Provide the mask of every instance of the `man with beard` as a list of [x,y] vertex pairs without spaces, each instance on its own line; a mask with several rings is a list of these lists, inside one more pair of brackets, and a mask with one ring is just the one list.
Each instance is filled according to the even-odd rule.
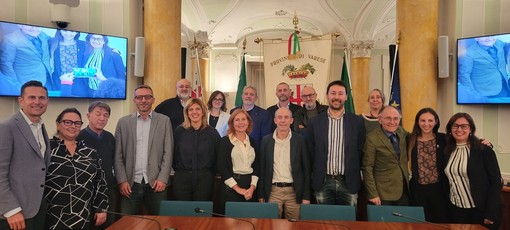
[[243,105],[232,109],[230,112],[231,114],[237,109],[241,109],[245,110],[249,114],[253,121],[253,127],[252,132],[248,135],[254,139],[255,145],[255,150],[257,154],[260,147],[261,141],[263,137],[271,132],[271,115],[264,109],[254,104],[258,98],[257,93],[257,89],[253,86],[246,86],[243,90],[242,97]]
[[316,92],[314,88],[310,86],[305,86],[301,92],[301,97],[304,103],[302,107],[297,111],[293,113],[294,121],[293,125],[294,127],[294,131],[303,135],[306,134],[308,123],[311,118],[327,110],[328,106],[320,104],[317,100],[317,96]]
[[173,136],[170,119],[162,114],[152,111],[152,106],[154,102],[153,92],[150,86],[144,85],[136,87],[133,100],[137,107],[137,111],[133,114],[122,117],[118,122],[115,133],[115,137],[116,143],[114,164],[116,177],[121,195],[121,212],[127,214],[141,214],[139,211],[142,205],[146,205],[149,215],[158,215],[161,201],[167,198],[166,188],[169,182],[169,176],[172,168],[173,146]]
[[185,103],[191,98],[191,83],[186,79],[182,79],[176,83],[176,92],[177,96],[174,98],[168,99],[160,103],[154,110],[154,111],[165,115],[169,117],[171,121],[172,125],[172,131],[176,129],[177,126],[181,125],[184,121],[183,111]]
[[365,133],[364,122],[362,117],[345,111],[344,104],[347,99],[346,86],[344,82],[338,80],[330,83],[327,88],[327,98],[329,103],[329,107],[327,111],[316,116],[309,121],[308,132],[306,136],[308,140],[310,155],[313,163],[312,170],[312,187],[315,192],[315,197],[318,204],[331,204],[356,206],[357,202],[357,194],[360,188],[361,181],[360,172],[360,163],[363,151],[363,146],[365,138]]
[[[300,108],[299,106],[294,104],[290,102],[290,98],[292,94],[292,91],[287,83],[283,82],[282,82],[277,85],[275,94],[278,99],[278,103],[274,105],[269,107],[267,110],[270,114],[271,115],[271,119],[274,119],[276,111],[280,108],[289,108],[292,113],[293,114],[299,110]],[[273,132],[276,128],[276,124],[272,122],[272,127],[271,131]],[[291,123],[291,128],[294,129],[294,127]]]

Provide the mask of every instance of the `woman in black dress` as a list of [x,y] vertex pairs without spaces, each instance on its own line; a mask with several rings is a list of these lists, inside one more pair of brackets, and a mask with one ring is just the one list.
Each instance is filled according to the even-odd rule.
[[100,160],[95,150],[88,147],[82,142],[75,141],[78,134],[83,123],[79,111],[74,108],[68,108],[61,112],[56,120],[57,130],[58,137],[54,137],[50,142],[51,150],[51,158],[46,179],[45,196],[48,206],[46,224],[46,229],[88,229],[91,219],[95,221],[94,225],[98,226],[105,222],[106,218],[106,213],[97,210],[108,209],[108,198],[106,194],[107,190],[104,171],[100,167]]

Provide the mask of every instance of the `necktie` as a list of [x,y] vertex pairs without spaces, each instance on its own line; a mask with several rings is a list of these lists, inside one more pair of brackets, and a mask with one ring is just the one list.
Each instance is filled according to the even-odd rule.
[[42,57],[43,53],[42,44],[41,40],[37,37],[35,37],[31,39],[32,44],[33,44],[39,53],[39,57]]
[[493,59],[494,60],[495,60],[497,64],[498,61],[497,50],[496,48],[492,46],[493,47],[491,47],[487,50],[489,54],[490,54]]
[[399,146],[399,142],[398,137],[396,134],[391,134],[390,137],[390,141],[397,155],[397,158],[400,159],[400,155],[401,151]]

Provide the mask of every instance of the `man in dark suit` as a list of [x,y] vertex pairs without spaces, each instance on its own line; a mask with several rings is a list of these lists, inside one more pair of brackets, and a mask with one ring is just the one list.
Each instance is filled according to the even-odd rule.
[[44,229],[44,225],[46,216],[46,203],[43,196],[46,172],[50,159],[50,146],[48,136],[41,117],[46,111],[48,104],[48,92],[41,82],[35,81],[28,81],[21,87],[21,94],[18,98],[21,110],[9,119],[0,124],[0,225],[0,229]]
[[291,131],[291,124],[293,120],[291,111],[287,108],[281,108],[276,111],[274,121],[277,127],[275,132],[264,137],[261,144],[259,185],[258,196],[260,202],[273,202],[278,204],[280,219],[282,216],[282,210],[285,209],[285,219],[299,219],[300,204],[310,204],[310,161],[308,152],[303,136]]
[[[301,108],[297,105],[290,102],[290,98],[292,94],[292,91],[287,83],[283,82],[282,82],[277,85],[276,90],[276,96],[278,99],[278,103],[266,109],[271,114],[271,118],[274,118],[275,116],[276,111],[280,108],[287,108],[291,110],[292,114],[293,114]],[[277,126],[274,122],[272,125],[271,131],[275,130]],[[291,129],[294,129],[294,127],[291,123]]]
[[53,71],[50,62],[50,57],[48,44],[49,36],[42,32],[38,26],[19,25],[19,29],[5,36],[4,40],[0,49],[0,71],[7,76],[10,82],[18,87],[30,80],[35,80],[39,81],[44,85],[48,87],[47,80],[51,75]]
[[170,118],[172,125],[172,130],[174,130],[180,125],[184,122],[184,118],[183,111],[185,103],[191,98],[191,83],[186,79],[180,79],[176,84],[176,91],[177,97],[168,99],[160,103],[154,110],[154,111],[158,113],[163,114]]
[[253,121],[253,129],[249,136],[254,139],[255,143],[255,151],[258,152],[262,138],[263,137],[271,132],[271,124],[272,126],[271,116],[268,111],[254,104],[258,98],[257,93],[257,89],[253,86],[246,86],[243,90],[242,99],[243,105],[232,109],[230,112],[232,114],[233,111],[237,109],[242,109],[248,112]]
[[357,202],[357,194],[360,188],[361,179],[360,172],[360,165],[362,154],[362,150],[365,138],[365,131],[364,122],[362,117],[345,111],[344,104],[347,99],[346,86],[344,82],[340,81],[332,81],[327,88],[327,96],[329,104],[328,110],[315,116],[309,121],[307,137],[309,146],[308,145],[313,164],[312,169],[312,187],[315,192],[315,197],[318,204],[336,204],[356,206]]
[[[96,149],[97,153],[101,160],[101,167],[105,173],[105,177],[107,184],[107,193],[109,206],[110,211],[118,212],[117,207],[119,203],[120,196],[114,174],[114,168],[113,166],[115,150],[115,139],[113,134],[104,129],[108,122],[111,112],[110,106],[104,102],[100,101],[96,101],[89,105],[88,109],[87,118],[89,122],[88,126],[80,132],[76,140],[82,140],[91,148]],[[107,219],[105,223],[96,228],[98,229],[104,229],[112,224],[116,220],[115,215],[107,215]]]
[[154,102],[153,90],[148,85],[140,85],[135,90],[134,101],[137,107],[137,112],[133,114],[122,117],[118,122],[115,134],[116,143],[114,164],[116,177],[121,195],[121,212],[128,214],[140,214],[139,211],[142,205],[146,205],[150,215],[158,215],[161,201],[166,199],[166,189],[169,182],[169,178],[172,167],[173,147],[173,133],[170,119],[166,116],[152,111],[152,105]]
[[400,123],[401,115],[395,107],[388,106],[384,108],[379,117],[379,122],[381,126],[367,134],[364,150],[364,154],[362,164],[363,177],[369,201],[376,205],[401,205],[405,206],[409,205],[408,186],[409,177],[408,172],[408,160],[406,140],[407,132],[400,127]]

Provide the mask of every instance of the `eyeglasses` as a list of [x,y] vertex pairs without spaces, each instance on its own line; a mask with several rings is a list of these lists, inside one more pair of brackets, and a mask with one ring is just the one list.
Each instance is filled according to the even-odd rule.
[[143,100],[141,99],[149,100],[153,98],[153,95],[140,95],[133,97],[137,100]]
[[93,41],[100,41],[98,42],[103,41],[104,41],[104,38],[102,37],[91,37],[90,40]]
[[74,124],[75,127],[81,127],[83,124],[83,122],[81,121],[63,120],[62,120],[58,123],[62,123],[66,126],[70,126]]
[[302,99],[311,98],[317,94],[315,93],[311,93],[313,94],[301,95],[301,97]]
[[452,124],[451,129],[452,127],[452,131],[454,129],[458,130],[459,129],[466,130],[471,127],[470,126],[469,124]]
[[214,98],[213,101],[216,102],[222,102],[225,100],[221,98]]
[[400,117],[383,117],[382,119],[387,122],[391,122],[391,121],[395,122],[399,122],[400,121]]

